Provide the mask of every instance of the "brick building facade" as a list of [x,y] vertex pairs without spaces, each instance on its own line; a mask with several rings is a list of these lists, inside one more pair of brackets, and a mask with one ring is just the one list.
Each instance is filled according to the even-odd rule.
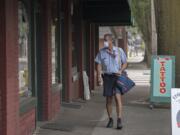
[[[47,121],[53,119],[61,109],[61,102],[70,102],[76,99],[83,98],[83,83],[82,72],[86,71],[90,79],[89,80],[90,90],[94,89],[96,85],[96,76],[94,58],[98,50],[98,23],[92,23],[94,19],[90,20],[84,17],[82,2],[81,0],[1,0],[0,5],[0,56],[0,135],[31,135],[35,129],[37,121]],[[88,3],[84,3],[85,6]]]

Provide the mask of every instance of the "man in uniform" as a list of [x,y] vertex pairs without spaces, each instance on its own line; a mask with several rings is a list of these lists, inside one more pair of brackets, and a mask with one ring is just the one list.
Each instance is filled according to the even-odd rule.
[[126,69],[127,65],[127,60],[126,55],[122,49],[118,47],[114,46],[113,42],[113,38],[111,34],[106,34],[106,38],[108,43],[108,46],[101,49],[98,53],[95,59],[95,61],[97,64],[97,73],[99,77],[101,76],[101,72],[102,70],[103,82],[103,88],[104,86],[103,94],[106,98],[106,107],[109,119],[107,126],[107,128],[109,128],[113,127],[112,108],[112,102],[114,96],[115,98],[116,103],[117,121],[117,129],[122,129],[122,109],[121,92],[117,89],[115,87],[115,83],[117,79],[117,77],[121,75],[124,70]]

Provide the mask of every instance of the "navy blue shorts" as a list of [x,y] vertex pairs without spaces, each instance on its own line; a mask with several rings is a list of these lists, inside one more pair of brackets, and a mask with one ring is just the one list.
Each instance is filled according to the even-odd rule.
[[103,81],[103,96],[108,97],[109,96],[113,96],[117,93],[120,93],[121,95],[120,89],[119,91],[116,87],[116,83],[117,77],[116,75],[112,75],[104,74],[102,75]]

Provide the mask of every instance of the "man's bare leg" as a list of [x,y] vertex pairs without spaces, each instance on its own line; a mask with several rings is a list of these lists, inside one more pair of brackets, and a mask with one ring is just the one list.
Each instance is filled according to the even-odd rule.
[[113,97],[106,97],[106,107],[109,119],[109,121],[106,127],[109,128],[113,127],[113,123],[112,114],[112,101]]
[[122,101],[121,94],[117,93],[115,96],[116,105],[117,119],[117,129],[122,129],[122,120],[121,122],[122,116]]

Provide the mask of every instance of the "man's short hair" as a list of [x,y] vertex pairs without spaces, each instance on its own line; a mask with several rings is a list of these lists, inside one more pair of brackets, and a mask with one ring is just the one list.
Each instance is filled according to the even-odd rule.
[[113,35],[108,33],[104,35],[104,40],[107,41],[109,39],[113,40]]

